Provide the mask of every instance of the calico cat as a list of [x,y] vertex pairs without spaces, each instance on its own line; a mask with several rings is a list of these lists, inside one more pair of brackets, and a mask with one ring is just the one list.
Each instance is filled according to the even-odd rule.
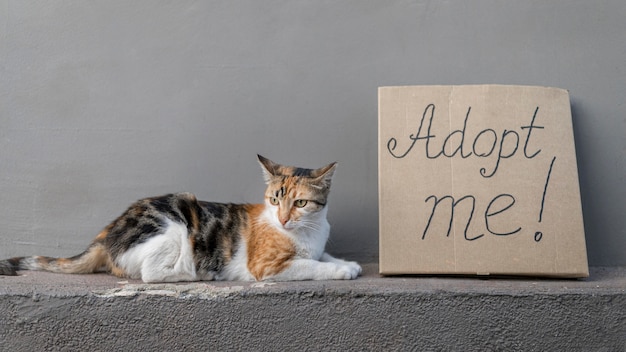
[[99,233],[91,244],[83,253],[70,258],[53,258],[41,256],[18,257],[0,261],[0,275],[17,275],[16,270],[39,270],[63,273],[78,273],[109,272],[116,276],[138,279],[148,282],[167,282],[209,280],[270,280],[279,281],[304,280],[355,279],[361,274],[361,267],[356,263],[335,258],[323,251],[331,228],[326,218],[328,195],[336,162],[318,169],[307,169],[280,165],[258,155],[267,186],[264,204],[226,204],[200,201],[191,193],[172,194],[139,200]]

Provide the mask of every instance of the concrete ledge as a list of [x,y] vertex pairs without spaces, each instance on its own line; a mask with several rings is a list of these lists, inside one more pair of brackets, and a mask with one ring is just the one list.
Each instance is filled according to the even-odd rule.
[[136,281],[123,281],[108,275],[66,275],[24,271],[20,277],[0,277],[0,349],[8,351],[80,350],[201,350],[284,351],[295,350],[380,351],[385,350],[444,351],[626,351],[626,268],[592,268],[590,278],[583,280],[495,279],[420,277],[380,278],[376,265],[365,265],[365,276],[355,281],[270,283],[206,282],[179,284],[146,284]]

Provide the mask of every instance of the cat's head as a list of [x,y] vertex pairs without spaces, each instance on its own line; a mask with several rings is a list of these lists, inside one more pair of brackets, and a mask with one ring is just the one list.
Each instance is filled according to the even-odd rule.
[[313,228],[318,221],[325,220],[325,211],[333,173],[337,163],[333,163],[318,169],[308,169],[281,165],[259,155],[257,156],[262,167],[264,176],[267,186],[265,193],[265,204],[269,209],[277,226],[281,226],[288,230],[304,227]]

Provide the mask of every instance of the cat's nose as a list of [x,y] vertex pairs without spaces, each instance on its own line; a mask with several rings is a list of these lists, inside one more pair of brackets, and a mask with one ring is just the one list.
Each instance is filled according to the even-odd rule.
[[286,218],[279,217],[279,220],[282,225],[285,226],[285,225],[289,220],[290,219]]

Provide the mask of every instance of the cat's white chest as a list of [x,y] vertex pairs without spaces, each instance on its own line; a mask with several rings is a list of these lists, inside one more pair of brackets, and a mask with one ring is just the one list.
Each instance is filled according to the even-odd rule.
[[324,219],[318,224],[320,228],[314,229],[301,229],[294,231],[290,231],[289,235],[293,241],[296,248],[296,253],[299,258],[319,260],[324,252],[325,246],[329,236],[330,226],[326,219]]

